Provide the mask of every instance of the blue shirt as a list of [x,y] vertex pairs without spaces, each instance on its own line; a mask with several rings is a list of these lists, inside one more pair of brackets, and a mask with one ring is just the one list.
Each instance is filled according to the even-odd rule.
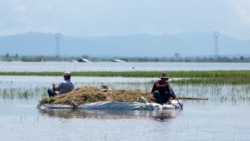
[[74,84],[69,80],[65,80],[67,81],[62,82],[58,85],[57,90],[59,90],[60,95],[61,94],[69,92],[74,89]]

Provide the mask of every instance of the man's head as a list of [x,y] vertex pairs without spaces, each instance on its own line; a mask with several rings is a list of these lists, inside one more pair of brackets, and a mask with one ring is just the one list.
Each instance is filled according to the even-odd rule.
[[163,72],[161,76],[161,80],[168,80],[169,78],[168,74],[165,72]]
[[68,71],[66,71],[66,73],[65,71],[63,75],[65,80],[70,80],[71,76],[71,73]]

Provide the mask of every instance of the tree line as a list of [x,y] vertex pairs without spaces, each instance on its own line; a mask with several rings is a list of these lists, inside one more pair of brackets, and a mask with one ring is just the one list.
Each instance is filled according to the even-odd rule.
[[114,58],[122,60],[128,62],[250,62],[250,57],[242,56],[237,56],[231,57],[225,56],[221,56],[213,57],[215,56],[207,57],[182,57],[178,56],[170,57],[111,57],[91,57],[87,55],[84,55],[80,57],[75,57],[55,56],[19,56],[18,54],[12,55],[8,54],[4,54],[6,55],[0,55],[0,61],[12,62],[13,61],[32,62],[36,62],[55,61],[64,61],[68,62],[77,61],[82,58],[89,60],[91,62],[103,62],[112,61]]

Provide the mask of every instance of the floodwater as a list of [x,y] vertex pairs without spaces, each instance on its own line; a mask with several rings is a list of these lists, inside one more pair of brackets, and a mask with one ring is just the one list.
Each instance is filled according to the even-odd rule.
[[[250,85],[226,85],[222,84],[218,85],[206,84],[186,85],[172,84],[173,88],[178,96],[195,97],[205,97],[210,99],[202,101],[192,100],[184,100],[184,108],[182,111],[176,110],[162,112],[160,111],[135,111],[115,110],[97,111],[47,110],[40,110],[36,108],[39,99],[46,94],[46,89],[51,86],[51,82],[60,82],[62,78],[55,77],[27,76],[0,76],[0,141],[34,141],[32,140],[40,141],[73,141],[77,140],[96,141],[136,141],[140,140],[147,141],[161,141],[165,140],[184,141],[212,141],[246,141],[250,140],[250,115],[249,111],[250,105]],[[111,77],[71,77],[77,87],[88,85],[100,86],[106,83],[110,88],[139,89],[148,91],[151,89],[152,81],[158,78],[135,78]],[[31,65],[30,71],[39,69]],[[59,69],[53,68],[57,71],[63,71],[62,67]],[[10,68],[3,71],[11,71],[13,67],[9,67]],[[24,67],[18,70],[23,72]],[[208,68],[200,68],[205,71]],[[249,67],[242,67],[242,70]],[[4,66],[8,68],[8,63]],[[41,66],[41,68],[50,68]]]
[[68,62],[14,62],[0,62],[0,71],[32,71],[36,72],[43,71],[66,71],[64,70],[73,71],[156,71],[187,70],[249,70],[250,68],[250,63],[188,63],[158,62],[127,62],[123,63],[113,62],[92,62],[88,63]]

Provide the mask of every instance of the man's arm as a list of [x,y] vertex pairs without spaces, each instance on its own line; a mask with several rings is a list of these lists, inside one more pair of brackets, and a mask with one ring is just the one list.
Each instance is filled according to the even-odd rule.
[[169,90],[169,91],[174,99],[177,99],[177,97],[174,92],[173,88],[169,85],[168,84]]
[[52,84],[53,88],[54,91],[59,91],[60,89],[60,84],[58,85],[54,83]]

